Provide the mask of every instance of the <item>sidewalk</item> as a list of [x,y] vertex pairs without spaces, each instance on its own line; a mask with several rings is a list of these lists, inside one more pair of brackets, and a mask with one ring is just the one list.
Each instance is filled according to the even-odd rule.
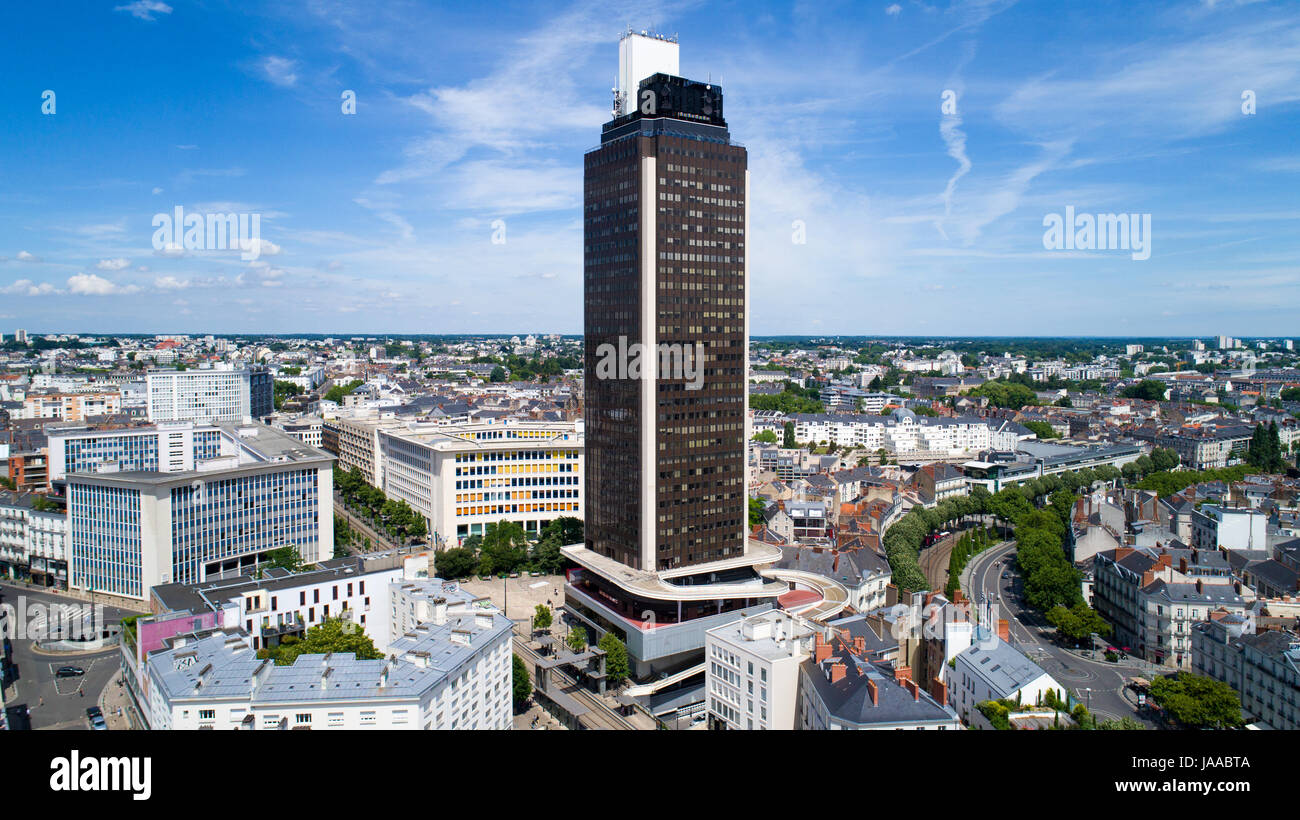
[[120,668],[110,679],[101,693],[98,704],[103,714],[109,730],[132,730],[137,728],[131,716],[132,712]]

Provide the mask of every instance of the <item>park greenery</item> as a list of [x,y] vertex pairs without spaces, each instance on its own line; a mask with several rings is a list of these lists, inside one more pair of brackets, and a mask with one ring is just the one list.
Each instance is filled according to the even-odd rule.
[[824,413],[824,405],[819,398],[819,392],[814,389],[804,390],[790,382],[786,382],[784,392],[777,394],[767,394],[751,393],[749,397],[749,405],[751,409],[763,411],[779,411],[787,414],[810,413]]
[[1246,460],[1249,465],[1263,472],[1276,473],[1284,471],[1287,467],[1276,421],[1266,425],[1260,424],[1255,427],[1248,447]]
[[344,397],[352,393],[364,383],[360,380],[353,380],[345,384],[334,384],[325,394],[324,399],[334,402],[338,404],[342,404]]
[[483,536],[469,536],[462,545],[439,552],[437,556],[437,571],[440,577],[448,579],[466,578],[475,575],[482,577],[528,571],[551,575],[561,573],[565,562],[559,547],[569,544],[581,543],[584,537],[582,520],[571,516],[564,516],[549,522],[542,530],[536,542],[530,542],[524,529],[519,523],[506,521],[488,524]]
[[1120,393],[1120,397],[1151,401],[1164,401],[1168,388],[1166,384],[1160,381],[1151,379],[1145,379],[1137,383],[1124,388]]
[[286,381],[276,380],[273,387],[273,405],[276,410],[280,410],[287,399],[303,394],[305,391],[301,386],[295,383]]
[[300,655],[342,653],[354,653],[358,660],[384,659],[384,654],[379,651],[361,626],[344,617],[327,619],[307,630],[302,638],[292,635],[285,635],[279,644],[258,650],[257,657],[261,659],[272,659],[276,665],[284,666],[291,665]]
[[1042,421],[1026,421],[1021,424],[1034,433],[1040,439],[1046,440],[1047,439],[1062,438],[1061,434],[1054,430],[1048,422]]
[[1189,729],[1222,729],[1238,727],[1243,723],[1240,700],[1236,691],[1226,683],[1206,677],[1185,672],[1179,672],[1172,676],[1155,678],[1151,683],[1150,696],[1179,727]]

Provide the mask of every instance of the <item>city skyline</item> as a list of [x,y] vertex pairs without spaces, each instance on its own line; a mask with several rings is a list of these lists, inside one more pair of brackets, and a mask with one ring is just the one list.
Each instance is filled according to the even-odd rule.
[[[292,334],[581,332],[581,155],[609,113],[612,50],[624,25],[679,34],[687,49],[681,74],[718,81],[727,94],[730,126],[745,137],[752,167],[752,335],[1180,337],[1202,332],[1264,337],[1284,334],[1298,284],[1292,189],[1300,161],[1284,137],[1296,130],[1300,17],[1284,5],[1232,3],[1169,4],[1110,16],[987,1],[938,9],[911,2],[822,10],[683,4],[611,10],[580,2],[553,14],[522,5],[487,35],[477,12],[411,5],[375,17],[333,6],[217,15],[191,5],[129,2],[56,25],[38,8],[18,12],[32,32],[4,60],[15,91],[6,101],[0,152],[29,157],[0,201],[0,324],[37,333],[94,325],[93,333],[178,332],[200,323],[206,332]],[[261,215],[259,254],[154,248],[154,218],[177,209]],[[1137,252],[1047,249],[1044,220],[1069,212],[1150,216],[1147,260]],[[106,33],[84,50],[64,35],[68,24]],[[422,27],[436,33],[439,57],[404,35]]]

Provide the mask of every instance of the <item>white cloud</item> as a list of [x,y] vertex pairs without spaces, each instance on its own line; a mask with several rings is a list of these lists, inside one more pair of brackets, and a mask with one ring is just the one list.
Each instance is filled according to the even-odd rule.
[[154,20],[153,14],[168,14],[172,13],[172,7],[157,0],[135,0],[135,2],[115,7],[114,11],[124,11],[141,20],[150,21]]
[[110,259],[103,259],[96,263],[97,270],[116,271],[121,270],[129,265],[129,260],[122,258],[114,258]]
[[95,274],[83,274],[71,276],[67,282],[68,292],[74,295],[104,296],[113,295],[124,295],[138,292],[139,288],[133,285],[124,287]]
[[32,263],[40,263],[44,260],[34,255],[25,250],[21,250],[16,256],[17,261]]
[[187,288],[190,283],[185,280],[181,280],[169,275],[154,278],[154,286],[160,290],[177,290]]
[[885,13],[890,16],[896,17],[900,14],[902,9],[901,5],[895,3],[885,7]]
[[268,80],[277,85],[284,87],[293,87],[297,82],[298,76],[295,70],[297,61],[277,56],[269,56],[261,62],[261,67]]
[[57,292],[55,288],[48,283],[43,283],[37,284],[28,279],[19,279],[10,285],[0,290],[0,293],[10,295],[40,296],[53,294]]

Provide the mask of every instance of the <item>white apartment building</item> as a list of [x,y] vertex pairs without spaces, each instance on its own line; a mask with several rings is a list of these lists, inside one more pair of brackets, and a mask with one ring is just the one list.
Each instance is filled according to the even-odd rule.
[[384,465],[381,487],[390,498],[402,499],[427,519],[428,527],[438,546],[457,545],[469,536],[483,534],[487,524],[504,520],[517,522],[534,536],[551,521],[563,516],[583,517],[583,422],[548,422],[506,419],[495,422],[457,425],[416,425],[379,431],[380,455]]
[[155,370],[146,374],[148,419],[152,422],[192,421],[209,422],[237,422],[271,413],[271,392],[273,388],[270,374],[264,371],[215,369]]
[[323,439],[323,420],[318,417],[306,417],[294,420],[278,422],[275,426],[286,434],[310,446],[318,448],[322,447]]
[[1029,705],[1042,704],[1051,692],[1057,699],[1064,701],[1067,689],[1035,663],[1000,637],[992,637],[985,628],[976,630],[973,643],[954,657],[954,665],[950,671],[948,689],[950,704],[968,725],[982,723],[982,716],[975,707],[983,701],[1008,699]]
[[705,637],[705,671],[707,711],[711,726],[736,730],[795,729],[796,723],[800,663],[811,656],[817,628],[804,619],[781,610],[770,610],[707,631]]
[[[261,578],[242,576],[193,584],[173,584],[154,586],[149,597],[152,611],[164,613],[217,613],[216,625],[229,629],[242,629],[254,650],[276,645],[289,635],[301,638],[307,630],[331,618],[345,617],[361,627],[381,651],[386,651],[395,638],[411,630],[418,622],[405,620],[396,626],[390,613],[392,592],[405,580],[416,583],[416,570],[422,570],[427,584],[427,556],[416,555],[404,559],[352,556],[320,562],[315,569],[292,573],[279,569],[268,569]],[[442,598],[450,595],[438,588]]]
[[1202,550],[1216,550],[1220,547],[1244,551],[1259,551],[1267,549],[1267,534],[1268,514],[1259,510],[1221,507],[1217,505],[1207,505],[1191,512],[1192,536],[1192,546]]
[[52,586],[67,586],[67,519],[63,508],[52,505],[49,509],[37,510],[36,494],[0,491],[0,577],[15,578],[21,569],[30,574],[34,582]]
[[1013,450],[1020,439],[1020,427],[1001,421],[970,417],[949,418],[920,416],[907,409],[899,409],[886,416],[875,416],[863,414],[793,414],[786,419],[795,423],[794,435],[797,441],[827,441],[838,446],[852,446],[874,451],[882,448],[893,454],[920,452],[954,455],[972,454],[984,450]]
[[149,654],[147,661],[148,690],[147,719],[151,729],[232,729],[236,730],[335,729],[442,730],[469,729],[504,730],[511,729],[511,623],[498,613],[489,611],[448,617],[442,622],[428,622],[394,643],[389,659],[359,660],[352,653],[301,655],[290,666],[278,666],[269,660],[259,660],[242,631],[209,630],[170,638],[165,648]]

